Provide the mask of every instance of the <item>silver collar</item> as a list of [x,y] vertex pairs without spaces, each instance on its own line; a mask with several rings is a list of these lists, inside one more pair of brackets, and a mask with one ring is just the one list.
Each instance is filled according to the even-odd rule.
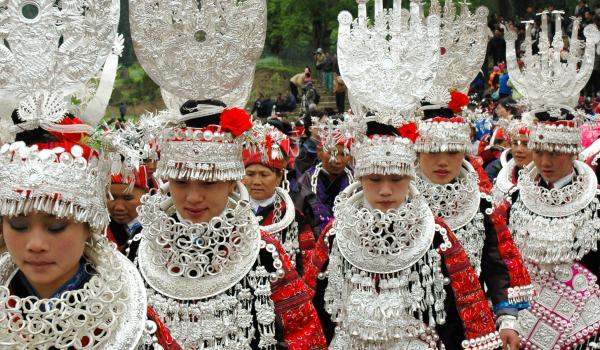
[[178,222],[163,209],[170,200],[166,194],[159,193],[143,197],[142,205],[139,209],[140,219],[143,225],[142,238],[139,250],[138,263],[143,277],[151,287],[162,294],[178,300],[191,300],[204,299],[222,293],[236,284],[249,273],[258,257],[261,239],[260,228],[248,202],[248,194],[242,184],[238,182],[238,188],[243,195],[230,197],[230,208],[226,209],[222,215],[214,218],[209,223],[192,224],[184,222]]
[[331,233],[336,235],[336,241],[342,255],[350,264],[364,271],[375,273],[393,273],[411,266],[417,261],[430,249],[435,232],[435,224],[434,217],[425,200],[419,193],[417,189],[411,183],[409,200],[396,209],[383,213],[378,210],[370,210],[362,206],[363,200],[363,191],[358,192],[350,197],[348,193],[353,193],[358,184],[348,187],[345,196],[334,208],[334,214],[336,218],[343,218],[343,220],[335,220]]

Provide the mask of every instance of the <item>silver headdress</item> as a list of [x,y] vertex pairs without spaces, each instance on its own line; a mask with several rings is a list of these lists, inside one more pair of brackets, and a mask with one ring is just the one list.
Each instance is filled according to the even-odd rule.
[[163,96],[169,108],[168,112],[159,113],[158,117],[163,118],[162,126],[169,130],[154,132],[155,141],[160,151],[160,160],[157,165],[157,176],[165,178],[181,178],[214,181],[240,180],[243,176],[242,147],[243,141],[237,133],[223,125],[200,128],[183,127],[184,121],[219,114],[243,118],[241,110],[233,109],[235,113],[221,106],[202,104],[180,113],[181,102],[189,100],[218,100],[230,107],[244,107],[251,89],[256,62],[262,52],[266,34],[266,0],[232,1],[185,1],[171,2],[165,1],[135,0],[130,3],[130,18],[135,51],[142,65],[151,78],[161,86]]
[[360,116],[367,111],[375,113],[379,122],[399,126],[404,122],[403,118],[412,117],[417,106],[432,86],[440,58],[440,36],[439,32],[440,20],[437,15],[430,15],[424,24],[418,2],[411,2],[410,12],[401,8],[400,1],[394,1],[393,9],[384,9],[382,1],[375,1],[375,20],[372,26],[368,22],[366,6],[367,0],[358,0],[358,18],[353,20],[352,15],[345,10],[338,15],[339,26],[338,35],[338,60],[342,76],[350,92],[354,114]]
[[[22,122],[8,128],[11,134],[40,127],[51,132],[61,133],[67,140],[54,144],[41,143],[27,147],[23,142],[3,145],[0,151],[0,173],[5,182],[0,191],[0,214],[9,216],[25,214],[37,210],[61,217],[70,217],[78,221],[88,223],[98,233],[109,221],[105,192],[110,168],[104,152],[96,152],[88,147],[77,144],[79,135],[90,134],[104,113],[111,94],[119,56],[122,50],[122,37],[116,33],[120,8],[117,0],[102,0],[92,1],[76,0],[62,1],[59,5],[52,1],[0,0],[0,54],[5,57],[0,62],[0,99],[13,101]],[[82,110],[84,122],[61,123],[68,111]],[[72,97],[88,93],[83,105],[73,106],[70,102]],[[103,70],[97,86],[90,87],[90,82]],[[64,135],[73,134],[73,138]]]
[[4,144],[0,150],[0,176],[4,182],[0,189],[0,215],[9,216],[27,214],[35,210],[42,211],[60,217],[71,217],[80,222],[85,222],[98,232],[109,224],[109,216],[106,205],[106,186],[108,179],[109,169],[106,162],[102,162],[98,153],[87,148],[76,144],[48,149],[39,149],[40,145],[26,146],[22,141],[11,144]]
[[470,13],[467,2],[460,2],[460,13],[456,14],[456,7],[453,0],[446,0],[443,7],[443,12],[438,0],[432,0],[429,13],[441,16],[440,37],[441,55],[437,73],[432,87],[426,95],[425,100],[434,105],[446,105],[451,101],[450,91],[456,90],[462,93],[467,93],[469,85],[481,69],[485,56],[488,42],[487,33],[487,19],[489,11],[486,7],[478,7],[474,14]]
[[[530,138],[529,149],[553,151],[564,153],[576,154],[581,151],[580,122],[576,112],[573,107],[577,105],[577,100],[580,92],[587,82],[593,70],[596,44],[600,36],[594,25],[589,25],[583,30],[587,41],[583,44],[577,37],[580,19],[575,19],[573,25],[573,34],[571,38],[569,51],[564,51],[564,43],[562,39],[561,22],[563,11],[553,11],[557,29],[551,44],[548,38],[548,12],[543,12],[539,46],[539,53],[533,56],[530,32],[532,23],[527,24],[525,47],[525,53],[522,59],[524,68],[519,68],[515,47],[516,33],[507,32],[507,67],[515,88],[523,95],[532,117],[544,112],[558,122],[535,122]],[[562,122],[569,118],[574,119],[567,122]]]
[[245,173],[245,169],[242,158],[243,142],[240,138],[235,138],[229,133],[217,126],[210,126],[205,128],[182,128],[168,129],[163,132],[158,142],[158,146],[160,150],[160,159],[157,164],[156,177],[164,179],[189,179],[207,181],[220,181],[241,180]]
[[372,174],[389,175],[393,174],[398,175],[406,175],[414,177],[415,173],[416,156],[413,143],[409,138],[379,135],[375,135],[371,138],[364,138],[360,143],[353,147],[353,156],[355,159],[355,176],[358,178],[363,176]]
[[[366,0],[358,0],[358,18],[354,20],[349,12],[345,11],[339,14],[338,51],[338,60],[342,74],[352,97],[352,106],[354,113],[352,120],[355,130],[352,154],[356,163],[355,171],[357,176],[372,174],[397,174],[414,176],[415,155],[413,145],[417,127],[412,123],[416,109],[431,87],[435,78],[440,57],[440,18],[436,15],[430,15],[424,23],[419,2],[411,2],[410,12],[402,9],[399,1],[395,1],[392,9],[383,9],[383,1],[375,1],[375,21],[371,26],[367,17]],[[375,122],[400,127],[404,132],[401,137],[378,135],[371,138],[365,135],[367,122]]]
[[433,153],[446,152],[467,152],[472,146],[470,135],[471,131],[470,123],[465,118],[434,118],[418,122],[419,128],[419,136],[416,141],[415,148],[417,152]]
[[[83,111],[82,116],[87,124],[94,125],[102,118],[110,97],[120,54],[122,50],[122,38],[116,34],[120,8],[118,0],[101,0],[95,1],[73,0],[59,2],[60,6],[50,0],[33,1],[19,0],[1,0],[0,5],[0,54],[3,58],[0,62],[0,100],[17,106],[19,118],[24,122],[10,129],[13,134],[25,129],[30,130],[38,127],[59,132],[91,132],[87,125],[67,126],[57,125],[68,111],[76,108],[70,104],[72,96],[81,96],[86,90],[88,96],[78,108]],[[104,66],[99,85],[90,87],[90,82]]]
[[[428,104],[420,108],[421,112],[440,108],[449,109],[455,114],[460,113],[463,106],[469,102],[466,93],[471,82],[479,72],[485,56],[487,45],[487,20],[488,10],[484,7],[479,7],[474,14],[470,13],[466,2],[461,3],[459,16],[456,12],[456,8],[453,0],[446,0],[444,5],[440,31],[441,35],[441,53],[440,62],[435,80],[425,99]],[[420,135],[416,143],[416,152],[466,152],[471,148],[470,129],[469,120],[461,118],[448,118],[441,116],[441,118],[419,121],[419,131]],[[441,7],[437,0],[431,2],[430,13],[441,14]]]
[[152,79],[165,90],[176,96],[187,99],[219,99],[229,106],[243,108],[249,95],[252,84],[255,65],[263,50],[266,33],[266,0],[237,1],[233,0],[211,1],[165,1],[133,0],[130,5],[130,19],[136,55]]

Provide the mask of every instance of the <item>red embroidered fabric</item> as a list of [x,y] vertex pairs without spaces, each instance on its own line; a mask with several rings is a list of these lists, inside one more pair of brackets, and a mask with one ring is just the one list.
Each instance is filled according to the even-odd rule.
[[290,259],[279,242],[270,234],[262,232],[262,239],[268,244],[272,244],[276,247],[283,265],[285,276],[271,284],[271,289],[272,293],[271,298],[274,303],[276,316],[283,326],[284,334],[284,339],[290,350],[308,350],[327,349],[327,345],[317,313],[312,303],[312,295],[305,284],[293,267]]
[[329,248],[327,240],[327,234],[333,225],[333,219],[322,231],[320,236],[315,245],[314,249],[310,251],[306,259],[306,263],[304,267],[304,280],[309,289],[313,297],[316,290],[318,275],[321,271],[328,260],[329,252]]
[[486,336],[496,331],[493,315],[486,297],[482,289],[477,275],[471,265],[468,257],[457,239],[450,229],[440,218],[436,217],[436,224],[440,225],[447,231],[449,240],[452,244],[451,248],[445,251],[438,250],[443,257],[443,261],[448,272],[454,294],[457,309],[465,330],[465,336],[468,340]]
[[531,285],[531,279],[525,266],[519,250],[513,239],[512,234],[509,229],[506,222],[507,214],[510,205],[508,201],[503,201],[494,211],[489,217],[494,225],[498,240],[498,248],[503,260],[507,266],[510,279],[511,288]]
[[[310,251],[314,249],[316,244],[313,232],[309,224],[305,223],[302,227],[299,227],[298,238],[300,251],[301,251],[303,267],[309,263],[308,259],[310,259]],[[272,210],[269,214],[263,221],[261,225],[265,226],[273,224],[274,210]],[[296,218],[303,216],[300,211],[296,210],[295,212]],[[286,208],[285,203],[282,203],[282,212],[285,212]],[[301,220],[295,220],[300,224]]]
[[493,189],[493,185],[490,181],[485,171],[479,158],[468,154],[466,156],[467,161],[473,166],[478,175],[478,180],[479,188],[480,192],[490,195]]
[[147,315],[149,320],[153,321],[157,326],[157,330],[155,334],[158,340],[159,344],[166,350],[183,350],[182,348],[171,335],[170,332],[162,322],[160,318],[156,312],[148,305]]
[[595,158],[599,156],[598,155],[600,152],[597,152],[593,154],[586,159],[585,158],[585,163],[589,166],[595,171],[596,171],[597,165],[592,164]]

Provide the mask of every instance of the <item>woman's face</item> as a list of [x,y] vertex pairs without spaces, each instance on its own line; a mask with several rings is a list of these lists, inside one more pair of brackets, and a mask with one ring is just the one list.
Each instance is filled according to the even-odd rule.
[[79,262],[83,255],[86,241],[90,236],[90,230],[88,224],[80,223],[67,219],[60,219],[55,216],[39,212],[34,212],[24,216],[3,217],[2,224],[2,230],[6,246],[14,262],[43,299],[49,297],[75,275],[79,267]]
[[169,183],[170,192],[176,209],[183,218],[193,223],[201,223],[208,222],[213,218],[221,214],[225,209],[228,202],[229,195],[233,192],[236,183],[233,181],[208,182],[197,180],[177,180],[171,179]]
[[341,145],[336,145],[337,151],[337,157],[332,160],[331,152],[327,152],[321,147],[317,147],[317,155],[322,164],[323,169],[329,173],[330,175],[337,176],[343,173],[346,167],[351,160],[351,156],[347,154],[344,154],[344,147]]
[[461,166],[465,156],[465,152],[441,152],[437,153],[419,153],[419,165],[423,174],[434,184],[443,185],[447,184],[451,182],[460,175]]
[[528,135],[519,135],[519,136],[511,140],[511,152],[517,166],[522,168],[528,165],[533,159],[533,155],[532,151],[528,149],[527,145],[528,145]]
[[567,176],[573,172],[573,161],[575,157],[569,154],[544,151],[533,151],[533,161],[540,174],[546,182],[553,183]]
[[246,175],[243,180],[244,185],[247,187],[250,195],[254,200],[259,201],[265,200],[271,198],[274,194],[277,186],[281,183],[283,176],[282,172],[278,174],[273,170],[260,164],[253,164],[246,167]]
[[388,210],[398,208],[406,199],[409,192],[409,188],[411,177],[398,175],[376,175],[374,174],[361,177],[361,182],[364,196],[370,206],[383,212],[387,212]]
[[141,198],[146,192],[143,188],[135,187],[130,191],[128,191],[128,185],[122,184],[111,184],[110,188],[112,197],[107,201],[107,205],[112,220],[119,224],[127,224],[138,217],[137,210],[141,203]]

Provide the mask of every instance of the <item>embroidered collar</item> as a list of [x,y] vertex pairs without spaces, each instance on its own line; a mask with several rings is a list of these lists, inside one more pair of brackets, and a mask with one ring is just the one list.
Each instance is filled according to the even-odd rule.
[[[50,296],[50,298],[60,298],[63,293],[69,291],[73,291],[79,289],[89,280],[91,276],[86,270],[85,264],[82,260],[79,265],[77,272],[67,281]],[[23,285],[28,296],[34,296],[38,298],[38,299],[42,299],[37,290],[33,286],[22,272],[19,270],[14,278],[18,278]]]
[[560,189],[572,182],[575,175],[575,173],[573,170],[571,173],[564,177],[552,183],[552,187],[556,189]]
[[140,226],[141,224],[138,217],[135,218],[126,224],[127,225],[127,229],[131,231]]

